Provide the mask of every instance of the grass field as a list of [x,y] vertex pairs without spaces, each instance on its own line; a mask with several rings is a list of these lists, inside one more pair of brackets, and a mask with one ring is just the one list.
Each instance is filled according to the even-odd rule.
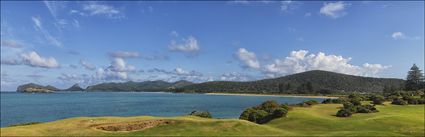
[[[355,114],[351,117],[347,118],[341,118],[333,116],[341,105],[335,104],[322,104],[307,108],[297,107],[290,111],[287,117],[273,120],[266,124],[260,125],[246,121],[235,119],[208,119],[190,116],[174,117],[151,117],[147,116],[133,117],[83,117],[66,119],[52,122],[31,125],[1,128],[1,136],[41,136],[45,135],[54,136],[64,135],[67,136],[114,135],[126,136],[135,135],[139,136],[144,135],[150,136],[155,135],[224,135],[228,136],[233,135],[237,136],[256,135],[305,136],[407,136],[424,136],[424,105],[419,105],[399,106],[386,104],[386,105],[377,107],[380,112],[369,114]],[[139,131],[121,131],[119,132],[105,131],[93,128],[93,125],[105,123],[121,123],[144,120],[151,120],[154,119],[165,119],[174,121],[173,124],[158,126]]]

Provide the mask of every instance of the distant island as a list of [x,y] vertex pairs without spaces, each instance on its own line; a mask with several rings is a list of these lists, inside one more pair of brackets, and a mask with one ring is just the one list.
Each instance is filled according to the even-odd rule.
[[145,91],[158,91],[179,92],[202,93],[253,93],[276,94],[340,94],[356,92],[362,92],[366,93],[375,92],[382,92],[386,90],[397,90],[402,89],[405,82],[405,80],[392,78],[378,78],[357,76],[319,70],[314,70],[276,78],[267,79],[243,82],[227,81],[216,81],[200,83],[193,83],[188,81],[182,80],[174,82],[168,82],[160,80],[154,81],[135,82],[131,81],[119,83],[109,82],[111,83],[103,83],[89,86],[85,89],[81,88],[78,83],[67,89],[62,90],[52,86],[43,86],[32,83],[22,85],[17,88],[17,92],[35,92],[48,93],[58,91],[85,91],[89,92],[100,91],[108,91],[123,92],[134,91],[138,92]]
[[48,86],[44,86],[32,83],[28,83],[28,84],[21,85],[17,87],[17,92],[28,93],[52,93],[58,91],[83,91],[85,90],[78,85],[79,84],[74,84],[74,85],[67,89],[59,89],[53,86],[47,85]]

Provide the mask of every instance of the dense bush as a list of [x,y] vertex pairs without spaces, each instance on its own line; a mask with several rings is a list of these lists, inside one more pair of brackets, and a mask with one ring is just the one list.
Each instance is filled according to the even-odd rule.
[[322,101],[322,104],[341,104],[345,101],[343,99],[339,98],[337,99],[326,99]]
[[271,100],[270,100],[263,102],[259,107],[261,108],[258,108],[267,112],[267,113],[271,113],[276,109],[280,107],[279,103],[275,102],[277,101]]
[[248,119],[248,121],[251,121],[256,123],[261,124],[265,123],[269,121],[268,115],[270,114],[263,110],[254,110],[253,112],[249,114]]
[[279,104],[275,101],[273,101],[269,100],[264,102],[258,106],[252,107],[247,109],[243,111],[239,118],[240,119],[246,120],[260,124],[266,123],[267,122],[276,118],[285,117],[288,112],[288,110],[291,108],[286,104]]
[[296,106],[307,107],[318,104],[320,103],[315,100],[309,100],[307,101],[306,101],[296,104]]
[[357,110],[356,113],[371,113],[380,112],[372,105],[363,105],[361,106],[357,106]]
[[[381,103],[381,105],[383,101],[381,102],[377,102],[382,100],[380,99],[383,99],[383,97],[375,96],[371,96],[369,97],[352,94],[353,95],[348,96],[348,101],[344,101],[343,106],[337,113],[336,116],[341,117],[348,117],[355,113],[372,113],[379,112],[375,107],[374,105],[362,105],[361,102],[363,100],[371,99],[373,98],[377,98],[376,103]],[[374,100],[373,102],[375,102]]]
[[383,104],[383,103],[385,100],[386,99],[382,96],[378,95],[374,95],[371,97],[372,103],[372,104],[379,105]]
[[274,118],[285,117],[288,112],[288,110],[284,108],[279,108],[277,109],[273,112],[273,116]]
[[336,115],[338,117],[350,117],[352,114],[353,113],[349,110],[345,109],[342,109],[338,111]]
[[393,98],[392,104],[399,105],[406,105],[409,103],[401,98],[395,98],[394,100]]
[[212,115],[207,111],[193,111],[188,115],[196,116],[204,118],[212,118]]

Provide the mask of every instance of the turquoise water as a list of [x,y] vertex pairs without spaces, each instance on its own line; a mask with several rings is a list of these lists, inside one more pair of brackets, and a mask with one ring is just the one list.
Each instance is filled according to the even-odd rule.
[[298,103],[307,100],[314,100],[321,101],[324,99],[312,98],[280,97],[264,96],[241,96],[219,95],[195,94],[185,94],[154,92],[61,92],[46,94],[14,93],[1,92],[1,127],[24,122],[44,122],[73,117],[88,116],[137,116],[141,115],[162,116],[178,116],[185,115],[194,110],[206,110],[212,113],[215,118],[238,118],[241,112],[246,108],[252,106],[257,105],[266,100],[275,100],[281,103],[290,103],[288,104]]

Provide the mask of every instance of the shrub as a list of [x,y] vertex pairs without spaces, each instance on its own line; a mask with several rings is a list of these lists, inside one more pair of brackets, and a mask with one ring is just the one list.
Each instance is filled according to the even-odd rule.
[[363,106],[358,106],[357,109],[357,113],[371,113],[380,112],[372,105],[361,105]]
[[357,112],[357,107],[351,103],[349,102],[347,102],[343,104],[343,109],[349,110],[351,112]]
[[315,100],[310,100],[303,102],[310,106],[315,105],[320,103]]
[[245,109],[241,114],[239,118],[239,119],[248,120],[249,119],[249,115],[255,111],[255,109],[253,108],[247,108],[249,109]]
[[20,123],[7,126],[9,127],[20,126],[31,125],[38,124],[42,122],[28,122],[26,123]]
[[292,106],[291,108],[288,104],[281,104],[280,107],[281,108],[285,109],[289,111],[290,110],[292,110]]
[[383,103],[385,100],[385,98],[384,97],[379,95],[376,95],[371,97],[372,101],[372,104],[378,105],[383,104]]
[[274,118],[278,118],[286,116],[287,113],[290,108],[287,104],[283,104],[279,105],[276,101],[272,101],[270,100],[264,102],[258,106],[252,107],[247,109],[242,112],[239,118],[240,119],[246,120],[260,124],[262,124],[274,119]]
[[322,104],[342,104],[345,100],[341,98],[337,98],[339,99],[326,99],[322,101]]
[[333,103],[332,100],[333,99],[326,99],[322,101],[322,104],[329,104]]
[[254,110],[253,112],[249,114],[248,119],[248,121],[255,122],[259,124],[266,123],[268,120],[267,116],[269,115],[266,111],[262,110]]
[[342,109],[338,111],[336,115],[338,117],[349,117],[353,114],[352,113],[350,110],[346,109]]
[[307,107],[318,104],[320,103],[315,100],[307,100],[309,101],[305,101],[297,104],[295,105],[303,107]]
[[212,115],[207,111],[193,111],[188,115],[196,116],[204,118],[212,118]]
[[280,107],[280,106],[276,101],[272,100],[268,100],[264,102],[260,105],[260,109],[265,111],[269,113],[271,113],[276,109]]
[[408,102],[400,98],[395,98],[394,100],[393,98],[392,104],[399,105],[407,105],[408,103]]
[[285,117],[288,112],[288,110],[283,108],[280,108],[276,109],[273,113],[273,118],[276,118]]

